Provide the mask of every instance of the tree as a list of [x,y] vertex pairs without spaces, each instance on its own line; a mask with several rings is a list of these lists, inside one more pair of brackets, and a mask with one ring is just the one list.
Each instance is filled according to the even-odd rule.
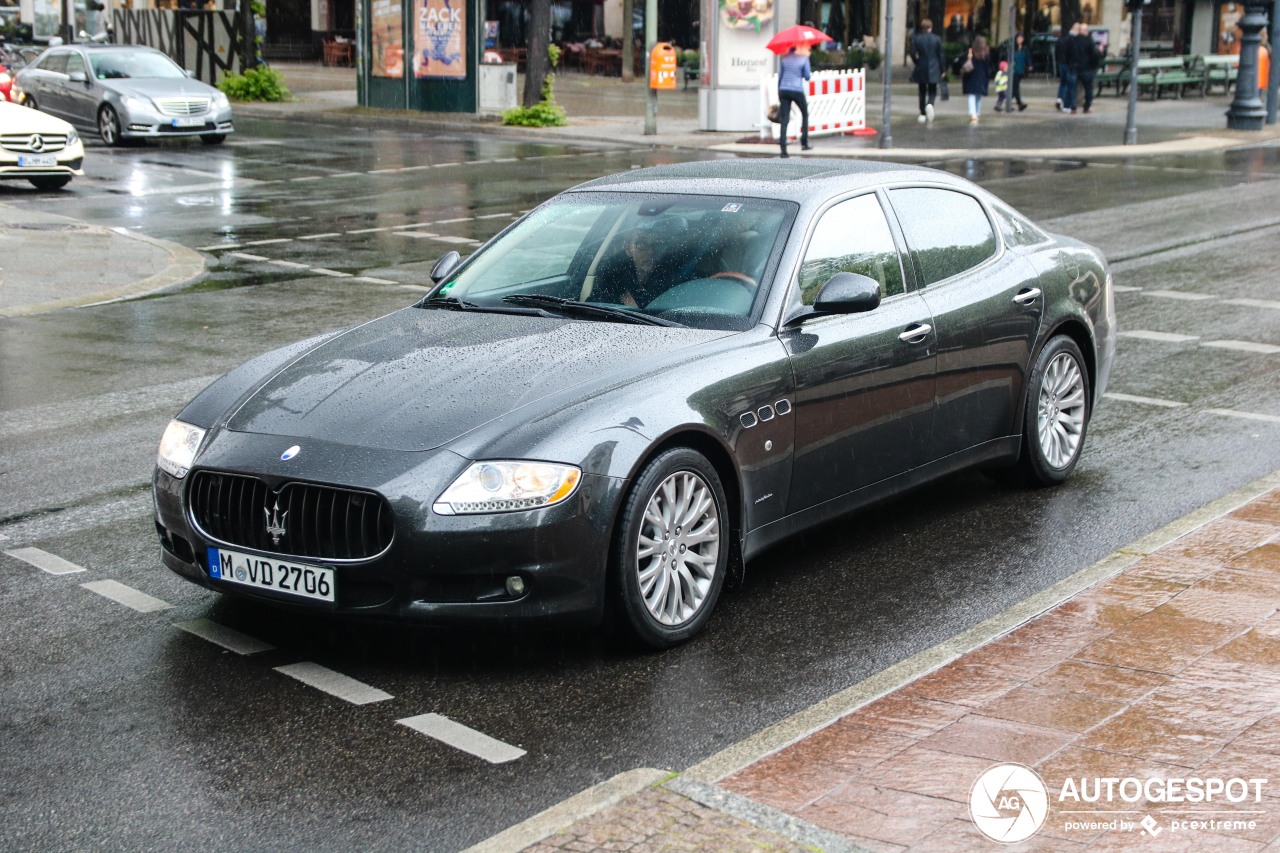
[[623,16],[624,26],[621,63],[622,63],[621,76],[623,82],[632,82],[634,78],[634,8],[635,0],[623,0]]
[[543,84],[550,68],[549,51],[551,22],[550,0],[532,0],[526,52],[526,73],[522,104],[526,107],[531,107],[541,102]]

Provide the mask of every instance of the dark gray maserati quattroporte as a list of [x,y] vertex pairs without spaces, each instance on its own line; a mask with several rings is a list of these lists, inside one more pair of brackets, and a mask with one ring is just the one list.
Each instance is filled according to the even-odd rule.
[[920,167],[823,161],[722,160],[646,169],[595,180],[562,193],[507,228],[462,264],[453,252],[436,263],[433,290],[417,304],[348,330],[307,340],[259,356],[211,384],[171,422],[161,442],[153,487],[163,562],[180,575],[218,592],[324,613],[438,622],[601,617],[612,608],[643,642],[662,648],[690,638],[705,625],[732,565],[806,528],[966,466],[1011,467],[1033,484],[1065,481],[1079,460],[1092,408],[1106,385],[1115,349],[1114,301],[1106,263],[1095,248],[1044,231],[989,193],[957,177]]

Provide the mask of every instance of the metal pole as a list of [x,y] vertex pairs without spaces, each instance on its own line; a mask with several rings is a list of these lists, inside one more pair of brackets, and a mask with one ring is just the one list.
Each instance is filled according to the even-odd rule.
[[886,9],[883,60],[882,91],[882,132],[879,139],[878,147],[882,149],[890,148],[893,144],[891,126],[891,89],[893,58],[892,54],[893,34],[893,0],[886,0]]
[[[649,86],[651,69],[652,53],[657,41],[657,0],[646,0],[645,25],[645,40],[646,44],[645,65],[645,85]],[[650,86],[647,91],[645,118],[644,135],[655,135],[657,131],[657,90]]]
[[1245,15],[1237,22],[1242,32],[1240,57],[1234,98],[1226,114],[1228,129],[1247,130],[1261,130],[1266,116],[1266,111],[1259,95],[1258,76],[1258,53],[1260,45],[1260,31],[1266,23],[1265,7],[1257,2],[1246,4]]
[[1274,126],[1277,122],[1278,92],[1280,88],[1280,62],[1277,62],[1277,50],[1280,46],[1280,0],[1274,0],[1272,8],[1270,32],[1270,72],[1267,84],[1266,115],[1265,124]]
[[1138,83],[1138,69],[1140,50],[1142,14],[1142,6],[1140,2],[1130,7],[1131,27],[1130,56],[1130,82],[1126,124],[1123,145],[1135,145],[1137,141],[1136,114]]
[[1015,73],[1015,61],[1014,54],[1016,50],[1017,18],[1017,0],[1011,0],[1010,5],[1009,47],[1006,59],[1008,64],[1006,101],[1005,112],[1010,113],[1014,112],[1013,94],[1014,90],[1013,85]]

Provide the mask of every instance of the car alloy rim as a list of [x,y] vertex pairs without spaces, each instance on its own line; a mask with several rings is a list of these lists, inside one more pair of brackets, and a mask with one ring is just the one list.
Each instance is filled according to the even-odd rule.
[[679,471],[668,476],[652,494],[646,506],[640,532],[637,552],[640,592],[651,615],[660,623],[667,626],[680,626],[694,618],[702,608],[712,584],[717,567],[720,542],[720,528],[718,510],[711,488],[701,477],[691,471]]
[[100,121],[100,129],[104,142],[111,144],[115,138],[115,125],[110,114],[104,111],[101,116]]
[[1075,358],[1067,353],[1060,353],[1054,357],[1045,373],[1040,387],[1038,413],[1038,432],[1041,451],[1047,462],[1055,468],[1064,468],[1073,460],[1081,442],[1085,416],[1085,399],[1083,375]]

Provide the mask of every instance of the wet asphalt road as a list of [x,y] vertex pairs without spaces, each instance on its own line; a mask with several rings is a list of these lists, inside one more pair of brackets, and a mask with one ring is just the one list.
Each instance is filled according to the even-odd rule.
[[[724,599],[703,637],[662,655],[635,654],[588,630],[489,634],[331,623],[222,600],[160,567],[146,488],[160,431],[185,400],[221,371],[278,344],[374,317],[417,298],[433,260],[452,247],[464,252],[555,191],[594,176],[696,154],[519,143],[491,138],[428,140],[411,134],[245,121],[240,135],[221,150],[179,144],[113,151],[92,147],[93,175],[54,195],[0,185],[0,202],[165,238],[209,253],[211,275],[198,285],[162,297],[0,322],[0,551],[34,546],[87,569],[55,577],[0,553],[0,847],[7,849],[455,850],[475,842],[619,772],[641,766],[681,769],[974,624],[1214,498],[1280,467],[1280,353],[1252,351],[1229,342],[1280,345],[1280,265],[1275,259],[1280,160],[1273,148],[1161,164],[937,164],[981,182],[1046,226],[1095,242],[1114,260],[1117,296],[1123,336],[1110,392],[1097,412],[1077,476],[1058,490],[1024,491],[963,474],[779,547],[749,566],[746,586]],[[495,766],[396,724],[397,719],[438,713],[528,752],[520,760]],[[315,662],[393,695],[386,701],[357,707],[273,671],[302,660]],[[271,644],[275,649],[250,657],[234,654],[173,626],[209,618]],[[141,614],[80,585],[115,580],[173,605]]]

